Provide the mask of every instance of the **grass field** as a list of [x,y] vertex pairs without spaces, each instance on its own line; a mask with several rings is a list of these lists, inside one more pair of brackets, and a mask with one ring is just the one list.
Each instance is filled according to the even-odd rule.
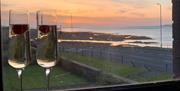
[[172,79],[172,74],[166,73],[159,73],[161,74],[155,75],[149,76],[151,75],[148,76],[139,78],[138,81],[141,82],[155,81],[165,80],[169,80]]
[[67,53],[63,53],[62,56],[65,56],[63,57],[68,58],[82,63],[95,67],[104,71],[105,71],[117,74],[123,76],[127,76],[132,75],[137,73],[147,71],[145,70],[147,69],[138,67],[134,67],[127,65],[118,63],[114,61],[103,60],[101,59],[88,57],[86,56],[82,56],[77,54]]
[[[104,71],[116,74],[117,75],[129,78],[130,76],[131,78],[129,79],[132,79],[140,82],[155,81],[160,80],[164,80],[171,79],[171,77],[172,75],[168,73],[159,73],[158,75],[156,74],[150,74],[150,76],[148,70],[147,70],[143,67],[134,67],[129,65],[118,63],[120,62],[107,60],[102,59],[89,57],[87,56],[83,56],[78,54],[68,53],[62,53],[62,57],[63,55],[66,58],[71,59],[77,61],[81,63],[88,64],[86,65],[92,66],[96,68],[101,69],[103,71]],[[138,75],[140,74],[143,74],[143,76]]]
[[[141,82],[152,81],[162,80],[166,80],[171,78],[171,75],[167,73],[164,73],[157,75],[139,76],[136,74],[148,72],[145,68],[141,67],[135,67],[123,64],[121,64],[115,61],[112,61],[84,56],[77,54],[67,53],[63,53],[62,56],[64,56],[66,58],[74,60],[88,65],[99,69],[103,71],[111,73],[128,78],[130,76],[135,76],[135,77],[131,79]],[[55,66],[57,67],[54,67],[51,74],[50,83],[50,87],[54,89],[58,89],[69,88],[87,86],[92,85],[92,82],[90,82],[83,77],[78,76],[71,73],[63,70],[59,67]],[[40,67],[37,65],[31,65],[27,66],[23,73],[23,89],[28,89],[45,88],[46,86],[46,80],[45,76],[44,69]],[[17,76],[16,70],[9,66],[10,65],[5,65],[3,70],[4,74],[3,73],[4,81],[4,85],[5,91],[19,91],[20,83],[19,85],[19,80]]]
[[[50,83],[50,87],[53,88],[59,88],[57,89],[63,88],[67,88],[78,87],[90,84],[91,83],[84,78],[70,73],[63,70],[59,67],[54,67],[51,74]],[[46,80],[43,68],[40,67],[36,65],[30,65],[24,70],[23,77],[23,88],[26,89],[44,88],[46,87]],[[7,64],[5,68],[4,66],[4,83],[5,91],[19,91],[20,84],[18,79],[17,76],[16,70],[12,68],[8,65]]]

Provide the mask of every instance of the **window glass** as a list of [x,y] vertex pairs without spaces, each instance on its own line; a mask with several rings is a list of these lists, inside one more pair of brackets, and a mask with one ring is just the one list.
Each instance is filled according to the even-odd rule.
[[1,14],[2,23],[3,65],[3,79],[5,91],[19,91],[20,87],[20,81],[18,78],[17,71],[8,64],[9,56],[13,52],[10,48],[9,30],[12,30],[9,26],[9,10],[12,9],[16,10],[20,8],[29,10],[30,45],[31,59],[23,71],[22,76],[23,89],[28,90],[41,90],[46,88],[47,81],[44,69],[37,64],[36,53],[39,43],[37,27],[37,10],[56,10],[58,23],[57,32],[58,43],[57,50],[57,64],[52,69],[50,74],[49,85],[50,89],[68,89],[86,87],[102,86],[120,84],[124,85],[125,84],[142,83],[146,82],[159,81],[172,79],[173,75],[172,68],[172,20],[172,8],[170,0],[145,0],[140,2],[139,0],[94,0],[90,1],[82,0],[45,0],[36,0],[28,1],[28,3],[24,3],[24,0],[2,0],[2,9]]

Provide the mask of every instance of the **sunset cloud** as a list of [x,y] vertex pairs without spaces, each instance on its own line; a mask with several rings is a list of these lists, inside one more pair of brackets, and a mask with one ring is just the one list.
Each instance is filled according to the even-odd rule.
[[[144,26],[145,25],[150,23],[155,24],[157,24],[158,19],[159,15],[159,7],[155,4],[159,2],[162,3],[163,7],[163,21],[166,23],[171,23],[172,12],[171,7],[171,0],[142,0],[144,1],[136,0],[91,0],[87,2],[87,0],[30,0],[26,1],[22,0],[2,0],[3,6],[1,10],[6,11],[10,9],[16,9],[22,7],[25,9],[27,9],[31,12],[35,13],[35,11],[43,9],[54,9],[58,10],[61,15],[63,16],[72,14],[74,18],[73,18],[76,23],[87,24],[97,24],[104,25],[102,24],[115,25],[120,25],[123,21],[123,24],[127,25],[131,25],[131,23],[138,22],[139,19],[141,23],[142,22],[145,22]],[[114,24],[117,23],[119,24]]]

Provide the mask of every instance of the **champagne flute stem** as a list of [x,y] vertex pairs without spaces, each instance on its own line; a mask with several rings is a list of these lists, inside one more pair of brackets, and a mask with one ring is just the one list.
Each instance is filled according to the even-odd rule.
[[46,76],[47,86],[46,91],[49,91],[49,86],[50,74],[51,70],[52,69],[48,68],[45,70]]
[[22,69],[18,69],[20,70],[17,70],[19,81],[20,79],[20,91],[22,91]]

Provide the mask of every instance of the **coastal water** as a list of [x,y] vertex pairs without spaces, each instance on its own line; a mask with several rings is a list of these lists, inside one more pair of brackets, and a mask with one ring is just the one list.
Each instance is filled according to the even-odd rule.
[[[132,43],[133,45],[148,46],[160,47],[160,30],[157,26],[157,28],[131,28],[115,29],[100,29],[92,28],[94,29],[90,28],[76,28],[70,29],[66,28],[62,30],[64,31],[68,31],[70,30],[74,31],[89,32],[94,32],[109,33],[113,33],[121,35],[128,35],[143,36],[151,37],[153,39],[151,40],[132,40],[135,41],[150,42],[158,42],[156,43],[148,44]],[[162,41],[163,39],[162,43],[164,48],[172,48],[172,27],[163,27],[162,34]]]

